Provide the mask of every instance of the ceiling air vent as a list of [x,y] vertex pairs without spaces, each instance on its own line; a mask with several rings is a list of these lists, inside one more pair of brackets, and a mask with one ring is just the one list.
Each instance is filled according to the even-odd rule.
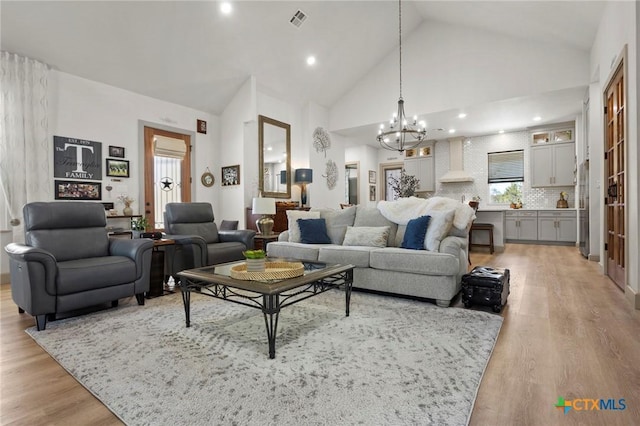
[[296,27],[299,28],[305,20],[306,20],[307,16],[303,11],[299,10],[297,10],[297,11],[290,20],[290,23]]

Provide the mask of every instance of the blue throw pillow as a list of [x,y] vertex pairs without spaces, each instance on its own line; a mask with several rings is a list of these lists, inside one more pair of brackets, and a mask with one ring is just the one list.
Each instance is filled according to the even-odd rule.
[[418,250],[425,250],[425,238],[428,226],[431,216],[427,215],[413,219],[408,222],[401,246],[403,248]]
[[302,243],[313,244],[331,244],[331,240],[327,233],[326,222],[324,218],[318,219],[297,219],[297,222],[300,229],[300,240]]

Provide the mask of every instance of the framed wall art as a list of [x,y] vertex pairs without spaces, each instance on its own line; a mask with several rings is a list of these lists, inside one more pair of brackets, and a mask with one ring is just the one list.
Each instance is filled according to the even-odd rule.
[[77,181],[55,180],[54,196],[56,200],[102,200],[101,191],[101,182],[83,182]]
[[100,142],[67,137],[54,136],[54,178],[86,180],[98,180],[102,179],[102,143]]
[[370,184],[375,184],[376,182],[376,172],[372,170],[371,169],[368,173],[368,179]]
[[110,157],[123,158],[125,157],[125,148],[123,147],[113,146],[109,146],[109,155]]
[[123,160],[106,158],[106,175],[112,177],[129,178],[129,160]]
[[222,186],[226,186],[239,185],[240,183],[240,167],[241,166],[237,165],[222,167]]
[[370,185],[369,188],[369,200],[372,201],[376,201],[376,186],[374,185]]

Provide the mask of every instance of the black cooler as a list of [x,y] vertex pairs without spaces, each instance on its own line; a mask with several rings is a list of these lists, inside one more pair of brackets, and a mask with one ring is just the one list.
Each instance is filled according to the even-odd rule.
[[509,269],[495,268],[479,266],[473,268],[470,273],[463,275],[462,280],[462,300],[466,309],[475,304],[491,306],[494,312],[499,313],[506,302],[510,291],[509,286],[510,276]]

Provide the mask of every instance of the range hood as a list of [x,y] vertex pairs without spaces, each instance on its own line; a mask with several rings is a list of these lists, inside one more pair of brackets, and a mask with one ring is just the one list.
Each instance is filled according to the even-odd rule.
[[463,137],[449,139],[450,159],[449,157],[450,165],[449,171],[442,176],[439,181],[442,183],[469,182],[475,180],[468,173],[464,171],[463,164],[463,146],[462,148]]

